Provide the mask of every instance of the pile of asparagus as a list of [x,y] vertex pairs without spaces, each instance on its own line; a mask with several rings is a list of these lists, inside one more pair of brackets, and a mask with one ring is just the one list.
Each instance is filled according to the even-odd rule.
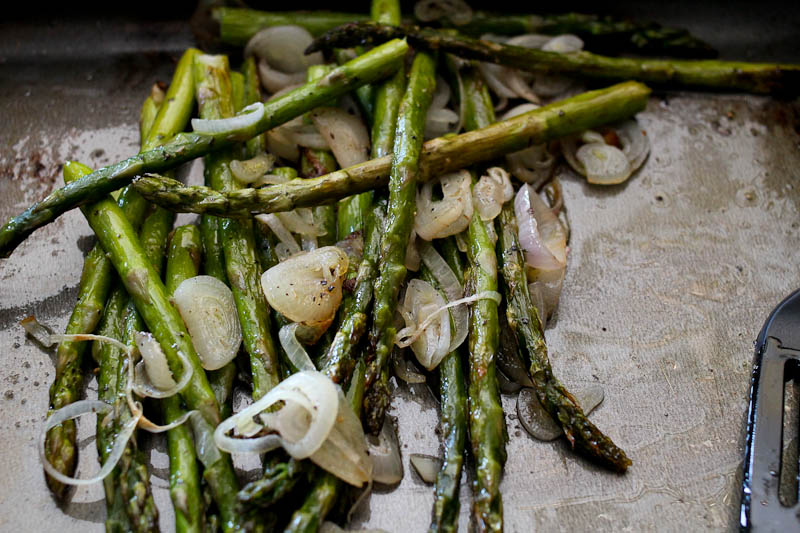
[[[414,219],[417,185],[463,167],[477,173],[502,155],[624,119],[645,108],[650,90],[641,83],[797,94],[800,68],[792,65],[762,65],[715,61],[614,58],[584,52],[558,54],[481,41],[469,35],[531,31],[579,33],[600,49],[706,56],[710,47],[679,30],[589,16],[501,17],[478,13],[468,25],[453,29],[418,28],[402,18],[397,0],[375,0],[370,17],[332,13],[278,14],[223,8],[215,12],[222,42],[241,46],[262,27],[296,23],[318,36],[313,51],[382,43],[336,67],[309,70],[308,83],[266,103],[260,120],[237,130],[210,134],[185,132],[196,105],[200,119],[226,119],[262,98],[256,63],[247,57],[238,71],[231,70],[227,58],[190,49],[182,56],[166,94],[156,86],[141,108],[141,153],[96,172],[74,161],[64,165],[65,185],[0,228],[0,255],[7,257],[29,234],[71,208],[80,207],[98,239],[85,261],[78,301],[66,327],[67,334],[97,333],[133,345],[136,331],[150,331],[162,347],[176,381],[184,372],[182,356],[190,362],[193,376],[180,394],[146,405],[165,424],[176,422],[190,409],[200,413],[167,432],[171,493],[178,531],[226,530],[315,531],[329,517],[341,518],[356,496],[336,476],[278,450],[265,455],[263,477],[241,488],[229,456],[214,446],[214,428],[231,413],[232,386],[243,379],[256,400],[296,370],[275,341],[277,329],[289,321],[268,306],[260,284],[261,273],[278,263],[274,236],[252,216],[310,206],[325,228],[320,247],[360,234],[364,253],[351,266],[349,288],[332,327],[315,348],[317,368],[345,390],[351,406],[372,434],[380,433],[391,398],[391,359],[397,336],[395,316],[400,289],[410,276],[404,262]],[[469,342],[447,355],[435,371],[441,403],[442,465],[435,483],[431,530],[456,531],[459,512],[459,488],[467,443],[473,462],[473,523],[478,531],[500,531],[503,527],[500,487],[507,439],[496,370],[501,312],[512,330],[540,403],[562,429],[573,449],[613,471],[623,473],[631,463],[625,453],[587,419],[577,402],[552,372],[541,318],[531,302],[513,206],[506,204],[497,220],[485,221],[475,212],[462,236],[467,250],[462,254],[452,237],[434,243],[458,278],[474,294],[502,290],[503,303],[484,298],[470,305]],[[437,67],[447,54],[534,71],[627,81],[550,104],[518,117],[496,122],[490,93],[472,61],[460,62],[458,97],[466,109],[465,132],[423,142],[426,113],[435,88]],[[283,167],[272,171],[296,179],[256,189],[242,186],[230,172],[231,161],[266,153],[264,132],[355,91],[371,124],[372,160],[340,170],[330,151],[303,149],[298,168]],[[180,283],[203,272],[231,286],[243,335],[244,357],[213,372],[202,369],[183,320],[169,299]],[[107,503],[107,530],[153,531],[159,528],[146,463],[133,436],[113,472],[104,481]],[[99,398],[114,408],[97,422],[97,444],[101,462],[109,455],[119,432],[132,415],[126,396],[130,353],[107,343],[95,343],[91,353],[98,367]],[[50,410],[60,409],[81,397],[86,342],[63,342],[59,345],[56,378],[50,392]],[[48,431],[45,449],[47,459],[60,473],[74,475],[77,458],[75,422],[68,421]],[[171,169],[198,157],[205,157],[205,186],[186,186],[170,177]],[[174,212],[200,213],[199,223],[173,229]],[[48,477],[52,492],[63,497],[66,486]],[[418,275],[435,285],[440,281],[424,267]]]

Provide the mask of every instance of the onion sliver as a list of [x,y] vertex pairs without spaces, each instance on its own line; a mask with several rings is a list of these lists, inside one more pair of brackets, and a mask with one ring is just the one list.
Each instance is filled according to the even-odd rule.
[[134,416],[119,429],[108,457],[98,473],[94,477],[86,479],[78,479],[67,476],[55,469],[49,462],[46,456],[45,449],[46,436],[50,429],[64,422],[86,414],[95,413],[102,414],[111,410],[112,406],[98,400],[79,400],[51,413],[39,435],[38,448],[40,459],[46,472],[54,479],[64,484],[79,486],[93,484],[102,480],[112,472],[124,452],[125,448],[139,421],[139,416]]
[[244,53],[245,57],[253,54],[269,63],[270,66],[284,73],[301,73],[305,78],[305,72],[309,66],[322,63],[324,57],[318,52],[309,55],[305,55],[305,49],[312,43],[313,38],[307,30],[299,26],[293,25],[267,27],[258,32],[248,41]]
[[179,393],[188,383],[191,379],[193,373],[193,369],[187,356],[181,352],[177,352],[183,367],[181,378],[174,386],[165,389],[161,389],[155,386],[151,381],[144,361],[140,361],[135,367],[131,376],[130,385],[133,391],[141,397],[147,397],[159,399],[166,398]]
[[219,369],[235,358],[242,340],[242,333],[233,293],[225,283],[212,276],[201,275],[184,280],[174,292],[172,300],[182,316],[204,369],[209,370]]
[[493,167],[487,174],[480,177],[473,187],[472,192],[473,207],[483,221],[490,221],[497,217],[500,213],[503,205],[510,197],[507,200],[508,192],[513,198],[513,187],[510,183],[508,173],[498,167]]
[[[473,210],[471,191],[471,176],[468,171],[463,170],[442,176],[436,180],[430,180],[419,187],[417,194],[417,212],[414,222],[414,228],[418,236],[429,241],[435,238],[441,238],[456,234],[466,229],[472,216]],[[433,200],[433,187],[441,183],[443,198],[437,202]]]
[[440,458],[421,454],[410,454],[410,463],[422,480],[426,483],[431,484],[435,483],[439,471],[442,465],[442,461]]
[[[517,411],[519,420],[528,433],[539,440],[546,441],[551,441],[562,435],[562,430],[540,403],[534,388],[523,388],[517,399]],[[598,384],[592,383],[578,389],[574,395],[576,401],[583,411],[585,415],[589,415],[604,399],[604,389]]]
[[279,331],[279,341],[286,354],[291,362],[297,370],[307,370],[312,371],[316,369],[308,354],[296,337],[297,330],[300,324],[294,323],[282,327]]
[[[317,227],[313,222],[313,214],[309,208],[298,208],[294,211],[275,213],[283,225],[291,232],[304,236],[316,237],[326,235],[326,229]],[[309,215],[307,219],[302,216],[303,212]]]
[[137,331],[134,336],[136,345],[142,356],[148,377],[153,386],[162,391],[169,390],[175,388],[177,384],[173,377],[168,365],[166,357],[159,343],[150,333]]
[[263,153],[247,160],[232,160],[230,163],[230,169],[232,174],[240,183],[249,184],[255,182],[264,176],[274,166],[276,159],[274,155]]
[[[321,447],[336,422],[338,406],[336,386],[327,377],[317,372],[301,371],[287,378],[261,398],[235,415],[221,422],[214,433],[215,442],[220,449],[232,453],[262,453],[281,446],[295,459],[303,459],[309,457]],[[276,411],[267,414],[276,415],[290,403],[294,403],[308,412],[309,424],[302,437],[290,441],[281,434],[281,428],[271,428],[279,433],[244,439],[226,435],[239,425],[240,420],[246,420],[254,418],[278,402],[284,402],[284,406]],[[280,421],[280,417],[272,416],[268,421]],[[262,422],[268,417],[261,416]]]
[[418,371],[413,362],[406,357],[404,351],[398,348],[394,348],[392,355],[392,359],[394,374],[407,383],[413,384],[424,383],[426,382],[426,377]]
[[395,428],[389,417],[385,417],[381,432],[376,436],[367,436],[368,452],[373,465],[372,476],[374,482],[390,485],[398,483],[403,479],[403,467],[397,433]]
[[566,263],[566,232],[558,219],[552,211],[536,193],[530,185],[525,184],[520,189],[515,197],[514,206],[518,227],[520,244],[524,251],[527,265],[534,268],[545,270],[554,270],[561,269]]
[[227,133],[231,135],[235,135],[239,133],[247,133],[243,131],[258,123],[264,117],[265,111],[264,105],[260,101],[247,106],[239,113],[233,117],[218,119],[192,119],[191,123],[194,132],[204,134],[210,134]]
[[341,250],[333,246],[327,246],[308,252],[295,255],[266,271],[261,278],[262,287],[270,306],[294,322],[299,322],[305,325],[318,326],[323,330],[331,324],[342,298],[342,287],[348,266],[348,256]]
[[281,219],[280,220],[274,212],[270,214],[264,214],[256,215],[254,218],[260,222],[268,226],[279,240],[287,249],[289,254],[295,254],[301,252],[301,249],[297,242],[290,232],[283,223]]
[[634,120],[627,120],[615,128],[619,139],[622,146],[622,150],[629,162],[632,172],[636,171],[642,164],[649,154],[650,148],[650,144],[645,130]]
[[401,347],[410,346],[416,356],[419,363],[428,370],[434,369],[441,361],[447,355],[451,337],[449,316],[436,311],[445,308],[445,301],[436,289],[429,283],[419,279],[412,279],[408,284],[401,311],[407,327],[398,332],[396,344]]
[[[452,269],[431,244],[423,241],[420,245],[420,255],[423,262],[430,270],[444,292],[448,302],[454,302],[464,297],[464,289]],[[451,352],[460,346],[468,336],[468,309],[464,306],[456,306],[449,309],[453,328],[451,341],[447,351]]]
[[349,114],[345,109],[331,107],[324,107],[316,109],[310,113],[311,119],[329,146],[341,168],[345,168],[368,160],[370,153],[370,137],[364,122],[357,116]]
[[575,157],[583,166],[588,183],[609,185],[623,183],[632,173],[629,162],[622,150],[610,145],[598,143],[592,143],[581,146],[577,151]]
[[366,440],[360,418],[355,414],[340,388],[336,387],[338,402],[338,410],[335,423],[327,439],[320,448],[310,458],[314,463],[351,485],[361,487],[366,483],[371,485],[373,466],[368,454]]
[[562,34],[549,40],[541,46],[541,50],[546,51],[560,53],[567,53],[576,52],[582,50],[584,43],[578,36],[571,34]]

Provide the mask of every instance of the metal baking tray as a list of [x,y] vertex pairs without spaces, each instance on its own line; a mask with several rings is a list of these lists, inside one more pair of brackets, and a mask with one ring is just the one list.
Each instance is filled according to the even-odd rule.
[[[737,525],[743,439],[753,340],[770,309],[800,283],[800,182],[800,106],[797,102],[734,94],[656,92],[639,118],[653,146],[648,162],[627,184],[606,188],[590,187],[564,167],[560,171],[572,232],[567,275],[556,322],[547,333],[556,372],[569,387],[596,381],[606,389],[605,401],[591,418],[629,453],[635,464],[625,476],[611,475],[569,452],[563,440],[544,444],[529,437],[517,422],[514,397],[503,397],[510,438],[503,488],[506,531],[557,530],[662,531],[734,529]],[[138,151],[137,111],[151,83],[169,78],[177,57],[193,40],[188,25],[179,19],[154,21],[121,13],[100,18],[89,13],[67,19],[28,14],[19,20],[0,23],[0,219],[4,220],[62,183],[61,162],[71,158],[99,168]],[[54,375],[52,356],[25,338],[19,320],[31,314],[62,330],[75,300],[82,260],[92,243],[91,231],[79,212],[71,212],[33,235],[10,259],[0,260],[0,409],[0,531],[102,531],[105,510],[101,486],[76,489],[66,504],[58,505],[46,488],[35,444],[47,407],[48,388]],[[687,27],[722,51],[723,57],[800,62],[797,37],[798,9],[777,11],[767,4],[614,3],[613,12]],[[408,453],[439,454],[438,405],[427,387],[398,386],[390,415],[397,418],[406,473],[403,482],[392,490],[377,490],[356,516],[353,525],[395,531],[425,531],[429,522],[432,491],[408,466]],[[152,480],[165,532],[174,528],[167,490],[168,463],[160,439],[145,441],[154,468]],[[92,423],[80,426],[81,476],[97,470]],[[461,531],[468,530],[470,493],[467,477],[462,485]],[[96,393],[96,382],[88,380],[88,397]]]

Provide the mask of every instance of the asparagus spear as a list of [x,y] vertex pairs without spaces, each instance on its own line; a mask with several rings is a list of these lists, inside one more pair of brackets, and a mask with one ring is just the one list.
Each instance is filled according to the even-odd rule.
[[[167,431],[167,440],[170,469],[170,494],[175,511],[176,531],[181,532],[204,531],[204,504],[200,484],[200,476],[195,449],[195,443],[189,427],[184,424]],[[172,295],[183,280],[197,276],[202,256],[202,240],[199,229],[191,224],[176,229],[171,240],[166,270],[165,283],[167,294]],[[185,414],[178,395],[162,399],[162,410],[166,424],[172,423]]]
[[[189,408],[198,410],[201,414],[192,418],[195,437],[198,445],[198,456],[205,465],[205,478],[210,484],[224,521],[223,526],[227,531],[238,528],[238,518],[235,513],[234,504],[236,482],[229,456],[207,447],[213,437],[213,429],[219,421],[219,412],[216,400],[180,316],[168,301],[166,290],[154,268],[149,262],[129,223],[112,199],[108,198],[81,209],[95,232],[101,245],[106,251],[145,323],[162,347],[173,375],[178,379],[184,373],[179,353],[188,359],[193,373],[189,382],[181,394]],[[80,164],[68,161],[66,168]]]
[[[503,531],[502,501],[499,488],[506,456],[505,446],[507,435],[497,379],[495,358],[499,345],[498,305],[494,300],[482,299],[473,304],[470,317],[469,344],[469,420],[472,451],[475,461],[475,478],[473,482],[473,514],[477,531]],[[498,290],[497,263],[493,244],[489,237],[486,226],[476,210],[467,229],[467,255],[470,266],[468,282],[476,293]],[[488,126],[495,118],[488,89],[475,68],[468,68],[462,73],[463,93],[459,96],[466,102],[465,129],[475,129]]]
[[[576,13],[540,15],[532,14],[500,14],[475,11],[471,21],[455,27],[458,31],[469,35],[478,36],[487,33],[514,35],[525,33],[538,33],[554,35],[569,33],[577,34],[586,41],[592,49],[618,52],[631,51],[642,53],[665,53],[672,56],[699,57],[713,57],[717,54],[708,44],[694,37],[683,29],[664,27],[652,22],[641,22],[619,19],[613,17]],[[365,14],[321,12],[267,12],[241,8],[220,7],[214,10],[214,17],[219,25],[219,36],[221,41],[228,44],[244,46],[255,33],[264,28],[277,25],[293,24],[303,26],[313,34],[317,35],[346,23],[368,20]],[[371,20],[394,25],[400,25],[399,14],[396,21],[378,20],[374,15],[375,3]]]
[[[146,100],[140,117],[142,144],[143,149],[151,148],[166,137],[170,137],[185,127],[193,101],[191,93],[187,96],[183,88],[187,84],[185,64],[190,63],[195,52],[191,49],[184,54],[178,65],[167,96],[156,86]],[[112,266],[100,245],[95,245],[86,258],[79,287],[79,299],[71,315],[66,328],[66,334],[90,333],[94,330],[103,312],[103,307],[110,289]],[[84,342],[65,342],[58,345],[57,354],[56,377],[50,391],[50,409],[55,410],[75,401],[79,397],[82,380],[81,364],[86,347]],[[62,473],[70,476],[74,474],[77,455],[75,444],[75,421],[70,420],[50,430],[47,435],[45,449],[49,462]],[[127,192],[120,197],[120,205],[135,228],[141,224],[147,204],[136,192]],[[58,498],[63,497],[67,487],[47,476],[47,484]],[[159,105],[165,98],[169,98],[167,105]],[[191,77],[187,83],[191,87]]]
[[417,52],[410,70],[408,86],[400,105],[394,145],[394,155],[389,186],[389,202],[387,210],[387,223],[382,239],[378,278],[375,285],[375,300],[373,314],[373,323],[369,338],[368,366],[366,384],[368,392],[365,399],[366,423],[372,433],[377,434],[382,428],[385,412],[390,402],[388,359],[395,342],[396,330],[393,321],[398,292],[406,274],[404,261],[414,216],[417,177],[419,173],[425,117],[435,88],[435,61],[430,54]]
[[310,11],[274,12],[259,11],[245,8],[220,7],[213,10],[213,17],[219,24],[221,42],[239,46],[244,46],[252,36],[262,29],[273,26],[296,25],[303,27],[313,35],[317,35],[342,24],[356,20],[367,20],[367,16],[319,10]]
[[500,259],[506,295],[508,323],[520,340],[520,347],[529,359],[530,373],[540,402],[562,429],[572,447],[609,469],[623,473],[631,463],[624,451],[619,448],[593,424],[586,417],[574,398],[554,375],[549,360],[541,320],[530,300],[521,249],[517,237],[517,225],[512,205],[506,205],[500,215],[499,224],[498,255]]
[[265,104],[265,114],[256,123],[240,130],[215,134],[184,134],[157,149],[145,152],[113,165],[106,167],[51,193],[16,217],[12,217],[0,230],[0,257],[8,257],[23,240],[36,229],[51,222],[58,216],[72,208],[101,200],[112,191],[128,184],[135,176],[148,172],[168,170],[195,158],[248,139],[295,117],[359,86],[382,78],[396,70],[408,49],[407,42],[398,40],[375,48],[368,52],[335,69],[328,75],[314,83],[308,83]]
[[[464,459],[467,430],[467,391],[460,351],[456,350],[445,356],[438,367],[441,419],[441,432],[444,448],[443,461],[435,482],[432,521],[429,529],[431,533],[439,531],[452,532],[457,531],[459,508],[459,488]],[[462,259],[453,238],[447,238],[442,244],[444,257],[460,282],[464,284],[464,268]],[[422,269],[425,274],[427,269]]]
[[[420,156],[418,179],[422,180],[456,170],[537,144],[624,119],[643,109],[651,92],[647,87],[637,82],[626,82],[607,88],[588,92],[479,129],[455,136],[434,139],[424,143]],[[243,189],[231,193],[221,194],[204,187],[185,187],[179,182],[152,175],[137,179],[134,187],[151,201],[175,211],[209,213],[221,216],[246,216],[252,213],[266,213],[284,211],[328,203],[353,194],[385,186],[389,182],[388,177],[393,159],[387,155],[313,179],[291,181],[285,184],[269,186],[258,189]]]
[[775,93],[797,94],[800,87],[800,66],[791,64],[754,63],[711,60],[692,60],[609,57],[586,52],[558,53],[507,45],[465,37],[456,36],[448,32],[412,27],[400,27],[364,22],[347,24],[318,37],[307,50],[311,52],[331,47],[342,47],[357,43],[376,42],[405,37],[413,46],[444,51],[466,58],[496,63],[523,70],[545,73],[560,73],[605,80],[620,79],[634,79],[653,84],[708,89],[724,89],[766,94]]
[[[108,513],[107,525],[110,530],[124,529],[140,532],[156,531],[158,527],[158,514],[150,489],[146,460],[137,449],[135,441],[131,440],[127,445],[115,469],[104,481]],[[124,374],[121,370],[122,353],[118,348],[105,344],[96,344],[93,353],[100,366],[98,377],[98,397],[115,407],[112,412],[98,421],[97,428],[98,451],[102,462],[106,460],[113,446],[120,420],[128,413],[126,404],[120,397],[125,386]],[[124,336],[124,321],[128,300],[127,294],[120,287],[113,291],[105,308],[99,334],[122,340]],[[69,182],[91,171],[88,167],[73,165],[65,166],[64,179]],[[99,244],[96,249],[103,249]]]
[[[99,366],[98,379],[98,399],[114,406],[117,396],[117,373],[122,354],[120,349],[107,343],[93,343],[93,355]],[[125,511],[125,504],[119,479],[119,465],[103,481],[106,499],[106,532],[119,532],[131,530],[131,524]],[[98,334],[120,340],[123,338],[123,319],[127,297],[124,291],[115,291],[105,304],[105,312],[98,328]],[[116,433],[118,413],[111,412],[111,416],[98,417],[96,439],[100,462],[105,463],[112,449]]]
[[374,282],[378,275],[378,260],[381,244],[381,231],[385,224],[384,215],[385,205],[378,203],[367,218],[364,237],[364,251],[357,273],[352,293],[343,304],[340,325],[329,348],[319,362],[319,367],[336,383],[344,383],[350,374],[355,363],[354,352],[368,325],[368,313],[373,291]]
[[486,33],[513,35],[525,33],[538,33],[552,35],[569,33],[578,35],[585,41],[589,49],[608,53],[631,52],[646,54],[661,54],[682,57],[716,57],[716,52],[710,45],[692,35],[685,29],[665,27],[653,22],[642,22],[612,17],[578,13],[548,14],[544,15],[500,14],[477,11],[469,23],[455,27],[459,32],[473,36],[479,36]]
[[[405,87],[405,69],[399,69],[393,76],[377,85],[375,90],[371,138],[371,153],[373,160],[392,154],[399,107]],[[363,229],[372,200],[372,192],[363,192],[342,201],[339,210],[339,239],[344,238],[352,232]],[[372,2],[371,15],[372,20],[384,24],[399,24],[401,13],[399,0],[376,0]],[[352,220],[353,224],[346,224],[341,221]]]
[[[253,224],[251,219],[222,219],[220,229],[227,276],[230,281],[242,329],[244,346],[250,355],[254,399],[260,398],[280,381],[278,357],[270,331],[268,307],[262,290],[253,234]],[[214,119],[232,116],[234,107],[232,99],[227,56],[200,55],[196,59],[195,77],[200,117]],[[209,181],[216,190],[233,191],[240,187],[231,174],[229,164],[231,157],[229,152],[223,151],[206,157],[206,167],[209,173]]]
[[[158,529],[158,514],[150,489],[146,458],[138,451],[135,436],[128,443],[113,474],[104,479],[104,484],[115,489],[106,491],[110,517],[118,513],[113,507],[119,506],[127,513],[128,525],[122,527],[138,531],[154,531]],[[187,119],[185,110],[187,100],[191,103],[191,92],[182,89],[191,83],[191,78],[187,80],[185,63],[176,70],[171,91],[171,99],[167,105],[162,105],[165,97],[163,90],[157,83],[143,105],[140,117],[140,135],[143,148],[154,141],[156,135],[171,135],[182,129]],[[104,459],[113,444],[113,435],[129,416],[125,392],[128,376],[126,366],[121,363],[123,355],[117,348],[106,344],[96,343],[96,359],[101,363],[97,381],[105,384],[99,395],[101,399],[114,405],[114,416],[105,418],[98,425],[98,443],[105,448]],[[122,285],[117,280],[104,316],[104,328],[108,329],[108,335],[133,345],[132,328],[138,328],[141,321]],[[173,215],[160,208],[145,219],[142,234],[150,238],[144,252],[156,269],[161,265],[164,253],[162,242],[171,228]],[[127,190],[121,196],[120,206],[136,226],[143,216],[146,203],[135,191]],[[65,182],[82,176],[83,170],[77,164],[66,169],[79,174],[66,176]],[[185,58],[193,57],[191,51]],[[174,113],[176,105],[180,112]],[[105,259],[110,268],[110,260]]]

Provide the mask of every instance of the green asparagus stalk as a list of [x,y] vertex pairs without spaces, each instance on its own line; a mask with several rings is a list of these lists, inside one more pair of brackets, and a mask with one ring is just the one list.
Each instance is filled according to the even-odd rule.
[[408,87],[401,102],[395,137],[394,154],[389,187],[389,202],[387,210],[387,223],[382,239],[379,266],[379,276],[376,281],[372,328],[370,332],[367,376],[366,383],[368,391],[365,400],[367,426],[373,434],[377,434],[381,429],[390,400],[388,359],[395,342],[396,330],[393,320],[399,289],[406,275],[404,261],[415,212],[415,199],[426,114],[435,88],[435,61],[430,54],[417,52],[409,74]]
[[156,149],[142,153],[119,163],[106,167],[51,193],[16,217],[12,217],[0,230],[0,257],[8,257],[23,240],[36,229],[51,222],[60,215],[73,208],[104,199],[105,195],[128,184],[136,176],[144,173],[168,170],[188,161],[253,137],[287,121],[359,86],[382,78],[395,71],[399,66],[408,49],[407,42],[398,40],[375,48],[368,52],[335,69],[328,75],[314,83],[308,83],[265,104],[265,112],[262,118],[255,123],[232,133],[228,131],[216,134],[184,134]]
[[[204,462],[206,479],[211,487],[222,516],[224,529],[228,531],[238,528],[238,517],[235,513],[235,491],[236,481],[229,456],[206,448],[213,438],[213,430],[220,419],[218,405],[181,318],[176,309],[171,306],[164,287],[157,272],[150,263],[124,214],[111,198],[107,198],[81,209],[110,259],[148,328],[162,346],[172,373],[178,380],[184,371],[179,353],[188,359],[193,375],[181,394],[188,407],[199,411],[200,415],[192,418],[195,437],[198,445],[198,457]],[[79,163],[69,162],[65,165],[65,171],[71,171],[71,167],[78,167]]]
[[444,51],[466,58],[500,64],[528,71],[567,74],[588,78],[607,80],[633,79],[656,85],[711,89],[735,90],[762,94],[781,93],[796,95],[800,86],[800,65],[739,62],[712,60],[695,60],[610,57],[583,51],[568,53],[559,53],[502,44],[466,37],[456,36],[451,33],[428,29],[382,25],[369,22],[345,24],[317,38],[308,49],[309,53],[331,47],[345,47],[354,43],[375,42],[406,37],[413,46]]
[[[495,355],[499,346],[499,330],[498,305],[494,300],[482,299],[473,304],[470,317],[469,344],[469,419],[472,453],[475,459],[475,477],[473,483],[473,513],[477,531],[503,531],[502,501],[499,488],[506,456],[505,446],[507,435],[497,379]],[[473,215],[466,233],[467,241],[467,255],[470,266],[468,283],[476,293],[498,290],[497,263],[493,245],[484,222],[476,211]],[[465,114],[465,127],[472,130],[487,126],[494,121],[492,102],[486,86],[475,68],[467,68],[462,74],[463,92],[460,96],[467,104]]]
[[519,339],[519,344],[529,361],[531,375],[540,403],[560,426],[572,447],[596,462],[616,472],[624,473],[631,462],[624,452],[587,419],[581,408],[569,392],[554,375],[549,360],[541,320],[530,300],[521,249],[517,236],[517,225],[513,207],[509,205],[502,210],[499,221],[498,255],[500,259],[506,295],[508,323]]
[[244,46],[252,36],[262,29],[273,26],[296,25],[303,27],[313,35],[318,35],[342,24],[356,20],[367,20],[368,16],[317,10],[312,11],[276,12],[266,12],[243,8],[221,7],[213,10],[213,17],[219,23],[220,33],[220,40],[225,43],[240,46]]
[[381,232],[385,224],[384,213],[385,206],[378,202],[369,215],[365,229],[363,255],[356,274],[353,291],[342,306],[342,319],[330,347],[320,360],[319,367],[336,383],[345,383],[355,363],[354,352],[367,329],[369,317],[369,306],[372,299],[373,287],[378,274],[378,262],[381,246]]
[[[120,349],[107,343],[93,343],[93,355],[99,366],[98,379],[98,399],[116,407],[115,402],[117,395],[117,372],[123,355]],[[106,499],[106,531],[115,533],[132,530],[131,524],[125,511],[125,504],[119,479],[119,465],[103,481]],[[105,304],[105,312],[96,332],[100,335],[123,340],[123,319],[127,297],[124,291],[114,291]],[[118,413],[113,412],[108,415],[98,419],[97,425],[96,440],[100,462],[105,463],[112,449],[116,435]]]
[[584,40],[588,49],[599,52],[611,53],[630,52],[643,54],[668,55],[674,57],[716,57],[716,52],[709,44],[693,36],[685,29],[665,27],[653,22],[636,21],[612,17],[578,13],[547,14],[545,15],[499,14],[476,11],[469,23],[455,27],[459,32],[476,37],[486,33],[513,35],[528,33],[539,33],[548,35],[575,34]]
[[[431,525],[429,529],[431,533],[440,531],[449,532],[457,531],[459,508],[459,488],[464,459],[467,430],[467,397],[466,382],[460,354],[458,349],[445,356],[438,367],[441,420],[440,425],[444,451],[442,465],[437,475],[434,490],[434,501]],[[455,274],[460,283],[464,283],[464,268],[462,259],[452,237],[442,241],[443,256]]]
[[[188,426],[184,424],[167,431],[167,442],[170,465],[170,494],[175,511],[176,531],[181,532],[204,531],[204,505],[194,439]],[[165,286],[167,293],[171,296],[183,281],[197,275],[202,257],[202,240],[199,229],[191,224],[176,229],[171,240],[166,269]],[[185,412],[177,395],[162,399],[161,405],[165,423],[169,424],[179,419]]]
[[[186,107],[191,108],[193,97],[186,98],[182,88],[186,83],[184,65],[194,54],[190,48],[181,60],[172,81],[168,95],[171,99],[167,105],[160,105],[165,96],[159,87],[155,85],[142,109],[140,120],[142,143],[143,148],[155,146],[162,138],[170,137],[182,129],[188,120],[188,112],[183,112]],[[86,258],[79,288],[79,299],[66,327],[66,334],[90,333],[94,330],[103,312],[103,307],[110,288],[112,267],[100,245],[95,245]],[[55,410],[75,401],[79,395],[82,376],[80,369],[87,343],[64,342],[59,345],[57,355],[56,377],[50,392],[50,409]],[[48,459],[53,466],[66,475],[73,475],[77,456],[75,444],[75,423],[72,419],[48,431],[45,448]],[[136,229],[144,217],[147,204],[136,192],[127,192],[120,197],[120,205]],[[47,476],[48,485],[57,497],[64,497],[65,486]]]
[[[242,329],[244,346],[250,355],[254,399],[260,398],[280,381],[279,361],[269,325],[269,310],[260,283],[260,273],[255,248],[252,219],[222,219],[220,229],[227,276],[230,281]],[[200,116],[207,119],[225,118],[233,115],[234,107],[232,99],[227,56],[200,55],[196,59],[195,78]],[[241,188],[230,172],[229,164],[231,157],[229,152],[223,151],[206,157],[206,167],[210,175],[209,180],[213,188],[223,191],[233,191]]]
[[[509,35],[525,33],[539,33],[553,35],[568,33],[576,34],[586,41],[590,49],[608,52],[636,52],[646,54],[660,54],[684,57],[713,57],[717,54],[710,46],[683,29],[663,27],[653,22],[640,22],[588,14],[572,13],[538,15],[534,14],[499,14],[475,11],[470,22],[455,27],[459,32],[476,37],[486,33]],[[242,46],[261,29],[276,25],[293,24],[302,26],[315,36],[346,23],[368,20],[365,14],[320,12],[290,12],[272,13],[241,8],[220,7],[213,12],[218,23],[220,40],[228,44]],[[387,24],[400,25],[399,12],[396,20],[378,20],[374,15],[375,3],[371,20]]]
[[[404,69],[399,69],[393,76],[377,85],[375,90],[371,136],[371,156],[375,159],[392,154],[399,107],[405,88],[405,74]],[[343,239],[352,232],[362,230],[372,202],[372,192],[363,192],[343,200],[339,208],[339,238]],[[399,0],[376,0],[372,2],[371,13],[372,20],[384,24],[399,24],[401,15]],[[350,224],[343,223],[351,220]]]
[[[104,481],[108,510],[107,525],[110,530],[124,529],[139,532],[157,531],[158,515],[149,486],[149,476],[145,459],[137,449],[135,441],[131,440],[127,445],[116,467]],[[99,364],[98,383],[98,398],[114,406],[113,411],[98,421],[97,428],[98,451],[102,463],[108,458],[115,441],[119,420],[128,414],[127,405],[120,398],[120,391],[125,389],[125,381],[120,380],[122,355],[120,350],[105,344],[95,344],[94,355]],[[124,319],[128,298],[124,290],[115,289],[109,298],[100,328],[100,333],[120,340],[124,338]],[[77,166],[65,167],[65,181],[71,181],[91,171],[88,167]],[[98,245],[96,249],[103,249]]]
[[[150,488],[147,461],[142,452],[137,449],[135,434],[128,443],[113,474],[104,480],[104,484],[115,487],[119,498],[109,499],[110,491],[106,491],[109,510],[112,517],[111,506],[116,506],[118,499],[129,520],[126,530],[142,532],[156,531],[158,527],[158,514]],[[114,406],[114,416],[103,420],[98,426],[98,441],[108,448],[114,442],[105,437],[108,431],[115,431],[130,418],[126,398],[128,373],[119,350],[109,345],[96,343],[99,348],[100,371],[98,375],[98,382],[106,382],[106,387],[100,397]],[[151,135],[172,135],[186,123],[186,113],[171,114],[169,107],[176,106],[183,107],[188,97],[177,89],[187,84],[184,74],[185,69],[178,68],[171,93],[173,98],[167,106],[162,105],[165,95],[161,87],[156,83],[143,106],[140,118],[140,134],[142,148],[151,142]],[[114,324],[108,335],[124,341],[133,345],[133,328],[141,329],[141,320],[132,305],[129,296],[117,280],[104,320],[106,324]],[[174,215],[162,209],[158,209],[144,220],[141,236],[150,236],[144,253],[156,269],[162,264],[164,252],[162,242],[171,228]],[[121,197],[120,204],[129,220],[136,224],[143,216],[147,203],[133,190],[126,190]],[[159,121],[159,113],[173,119]],[[81,170],[76,166],[72,170]],[[153,127],[158,122],[158,128]]]
[[[245,106],[262,101],[261,84],[255,60],[253,56],[248,56],[244,61],[242,67],[242,71],[244,78],[244,99],[243,103]],[[246,142],[246,151],[248,157],[253,157],[266,151],[266,137],[262,134],[254,137]]]
[[[645,107],[651,90],[638,82],[626,82],[607,88],[588,92],[479,129],[455,136],[434,139],[425,143],[421,151],[417,179],[424,180],[523,149],[531,144],[541,143],[628,118]],[[313,179],[291,181],[285,184],[269,186],[258,189],[244,189],[224,194],[202,187],[185,187],[179,182],[152,175],[139,178],[134,187],[150,201],[179,212],[211,213],[220,216],[246,216],[253,213],[265,213],[285,211],[329,203],[352,194],[387,186],[393,157],[387,155]]]

